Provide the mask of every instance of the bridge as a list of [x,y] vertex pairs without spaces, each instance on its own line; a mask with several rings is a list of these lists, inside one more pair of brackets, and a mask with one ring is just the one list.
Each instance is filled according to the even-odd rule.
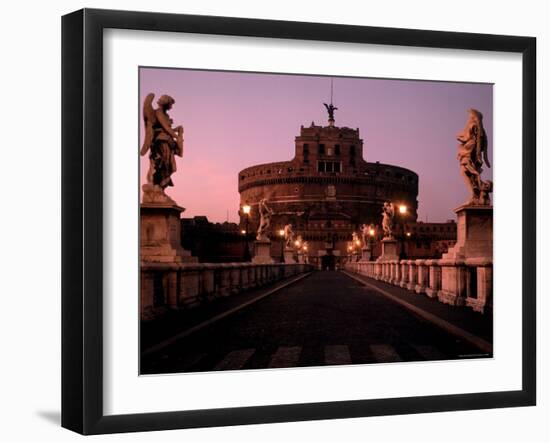
[[[365,276],[344,271],[318,271],[304,265],[286,265],[286,276],[279,279],[264,278],[265,284],[255,287],[251,284],[258,271],[242,264],[228,272],[242,283],[243,272],[250,289],[228,297],[222,297],[192,309],[173,310],[161,319],[142,322],[141,335],[142,339],[141,374],[257,369],[458,359],[492,357],[492,315],[478,313],[466,307],[450,306],[403,288]],[[268,271],[260,271],[258,275],[275,274],[281,276],[285,265],[266,265]]]

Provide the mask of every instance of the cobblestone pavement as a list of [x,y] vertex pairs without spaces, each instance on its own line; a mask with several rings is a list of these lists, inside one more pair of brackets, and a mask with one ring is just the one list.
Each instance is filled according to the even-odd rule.
[[399,362],[484,357],[491,356],[419,318],[373,289],[365,287],[339,271],[319,271],[304,279],[245,308],[238,312],[141,359],[141,370],[143,374],[313,366]]

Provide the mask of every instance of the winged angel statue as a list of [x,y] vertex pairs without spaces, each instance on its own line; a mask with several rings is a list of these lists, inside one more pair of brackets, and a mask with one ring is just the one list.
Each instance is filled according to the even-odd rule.
[[490,192],[492,192],[493,184],[491,180],[483,181],[481,178],[484,164],[491,167],[488,157],[487,149],[488,145],[486,132],[483,126],[483,115],[478,111],[474,109],[470,109],[468,119],[465,127],[462,132],[457,135],[457,139],[459,142],[457,158],[460,164],[460,171],[471,193],[471,198],[464,204],[469,205],[490,205]]
[[176,171],[175,155],[182,156],[183,152],[183,126],[172,127],[173,122],[168,113],[176,101],[171,97],[167,95],[163,95],[157,100],[158,108],[154,109],[152,104],[155,94],[149,93],[146,97],[143,104],[143,114],[145,129],[145,135],[143,144],[140,153],[142,156],[149,153],[149,169],[147,175],[147,185],[144,186],[144,195],[148,191],[152,192],[159,191],[164,195],[164,189],[169,186],[174,186],[170,176]]

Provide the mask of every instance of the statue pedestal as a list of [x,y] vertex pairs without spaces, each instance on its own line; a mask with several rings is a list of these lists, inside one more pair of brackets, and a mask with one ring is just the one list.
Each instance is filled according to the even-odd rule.
[[185,209],[175,204],[168,202],[156,203],[150,202],[140,204],[140,257],[142,261],[164,263],[195,262],[199,261],[196,257],[192,257],[190,252],[183,249],[181,245],[181,228],[180,215]]
[[366,247],[362,249],[362,255],[360,261],[363,262],[371,261],[372,257],[372,252],[371,248]]
[[252,259],[252,263],[261,264],[270,264],[275,262],[271,257],[270,253],[271,247],[271,240],[256,240],[254,243],[254,256]]
[[436,294],[439,300],[448,304],[460,306],[467,304],[469,275],[471,270],[466,266],[466,262],[481,260],[492,264],[493,252],[493,206],[465,205],[456,209],[457,217],[457,242],[439,261],[441,268],[441,290]]
[[447,253],[443,254],[442,259],[459,260],[463,260],[473,258],[488,258],[492,259],[493,255],[493,207],[488,205],[484,206],[464,205],[454,210],[457,215],[457,241],[453,247],[449,249]]
[[297,263],[296,262],[294,259],[294,250],[291,248],[285,248],[284,253],[284,263],[291,264]]
[[397,251],[398,250],[397,245],[397,240],[394,238],[384,238],[381,243],[382,247],[382,253],[380,257],[376,261],[378,262],[395,260],[399,260],[399,257]]

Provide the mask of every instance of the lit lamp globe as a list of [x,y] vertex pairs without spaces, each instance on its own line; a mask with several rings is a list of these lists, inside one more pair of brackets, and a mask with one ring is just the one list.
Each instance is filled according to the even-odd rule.
[[251,210],[251,206],[247,205],[243,205],[242,209],[244,214],[247,215],[249,215]]
[[399,205],[399,213],[403,215],[406,214],[408,209],[406,205]]

